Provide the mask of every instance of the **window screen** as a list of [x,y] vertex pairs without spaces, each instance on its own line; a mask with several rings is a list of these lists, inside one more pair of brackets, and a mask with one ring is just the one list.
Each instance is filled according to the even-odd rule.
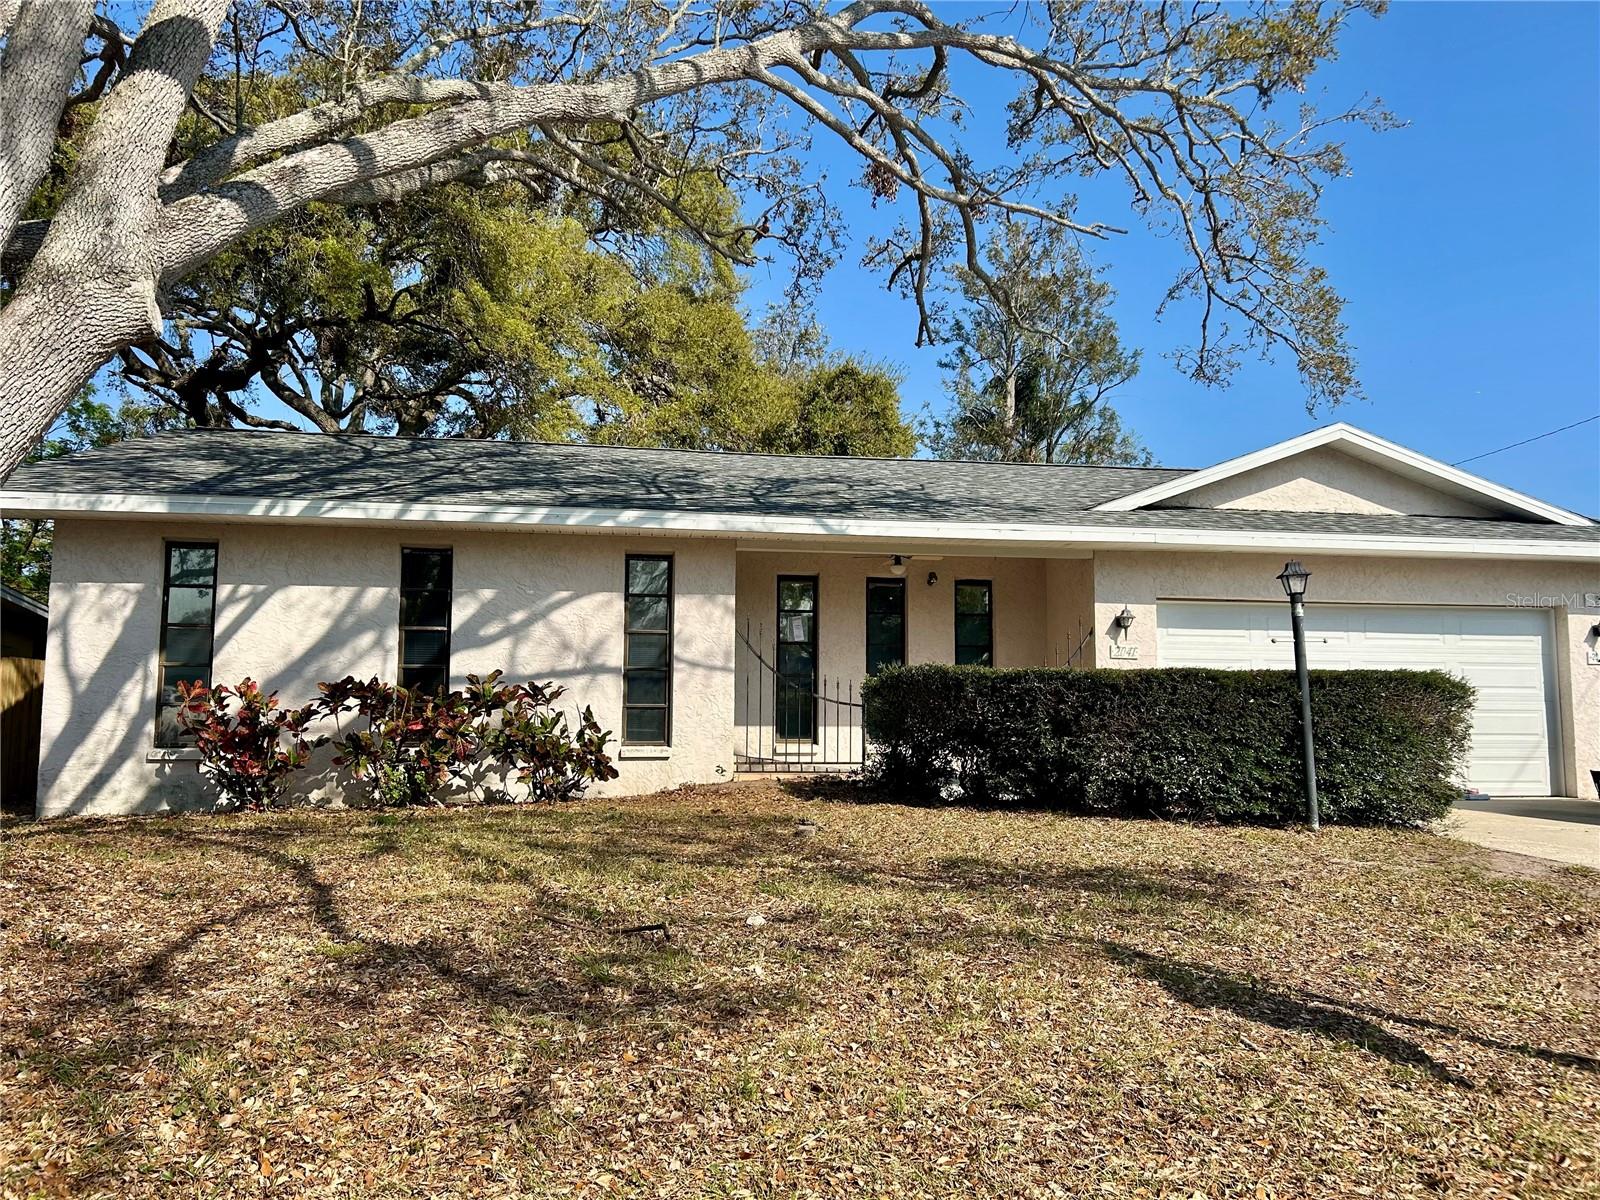
[[177,723],[177,711],[181,703],[177,688],[179,682],[211,685],[217,554],[216,543],[172,542],[166,544],[160,646],[160,674],[155,744],[162,747],[179,746],[188,740]]
[[628,555],[626,563],[624,696],[624,739],[625,743],[665,745],[670,744],[671,721],[672,615],[672,557],[666,556]]
[[448,688],[451,632],[452,552],[448,549],[408,549],[402,549],[400,627],[400,683],[402,687],[430,692],[444,691]]

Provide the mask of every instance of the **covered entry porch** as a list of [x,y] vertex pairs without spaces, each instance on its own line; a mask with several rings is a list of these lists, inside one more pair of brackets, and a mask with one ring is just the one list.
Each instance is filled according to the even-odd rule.
[[1088,551],[1063,551],[1060,557],[981,556],[937,551],[775,548],[740,549],[736,572],[735,761],[739,773],[844,772],[858,768],[863,759],[861,684],[875,669],[894,664],[967,663],[1005,667],[1090,665],[1094,644],[1093,562]]

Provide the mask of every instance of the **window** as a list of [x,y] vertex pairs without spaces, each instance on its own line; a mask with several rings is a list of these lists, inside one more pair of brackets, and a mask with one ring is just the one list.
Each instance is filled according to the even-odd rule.
[[162,621],[160,637],[160,681],[156,725],[156,745],[163,747],[181,746],[188,740],[177,723],[177,711],[181,703],[177,688],[179,682],[211,685],[217,552],[216,543],[168,542],[165,547]]
[[442,693],[448,687],[451,632],[452,551],[448,549],[418,549],[402,548],[400,624],[400,683],[403,688]]
[[636,744],[669,745],[671,724],[672,602],[672,557],[631,555],[626,560],[624,698],[624,742]]
[[958,580],[955,585],[955,664],[994,666],[993,646],[992,580]]
[[866,670],[871,674],[886,666],[902,665],[905,661],[905,581],[901,579],[868,579],[867,584],[866,638]]
[[779,576],[777,583],[777,664],[775,708],[777,737],[784,740],[816,741],[817,645],[817,579],[813,576]]

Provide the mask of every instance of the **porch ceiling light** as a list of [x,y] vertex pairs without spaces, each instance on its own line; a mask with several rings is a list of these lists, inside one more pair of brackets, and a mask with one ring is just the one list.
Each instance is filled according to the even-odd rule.
[[1289,560],[1277,578],[1282,585],[1287,596],[1292,599],[1304,596],[1311,573],[1297,560]]
[[906,563],[904,557],[900,555],[893,555],[891,561],[889,568],[891,574],[897,577],[901,577],[905,576],[907,569]]
[[1125,605],[1123,609],[1116,615],[1115,622],[1120,629],[1125,631],[1131,627],[1135,619],[1135,614]]

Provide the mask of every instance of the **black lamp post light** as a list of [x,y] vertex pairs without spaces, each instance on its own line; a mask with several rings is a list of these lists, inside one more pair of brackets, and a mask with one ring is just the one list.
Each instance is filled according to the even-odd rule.
[[1305,787],[1309,828],[1314,832],[1320,829],[1311,704],[1304,627],[1304,597],[1311,573],[1297,560],[1290,560],[1277,577],[1290,601],[1294,651],[1301,703],[1301,724]]

